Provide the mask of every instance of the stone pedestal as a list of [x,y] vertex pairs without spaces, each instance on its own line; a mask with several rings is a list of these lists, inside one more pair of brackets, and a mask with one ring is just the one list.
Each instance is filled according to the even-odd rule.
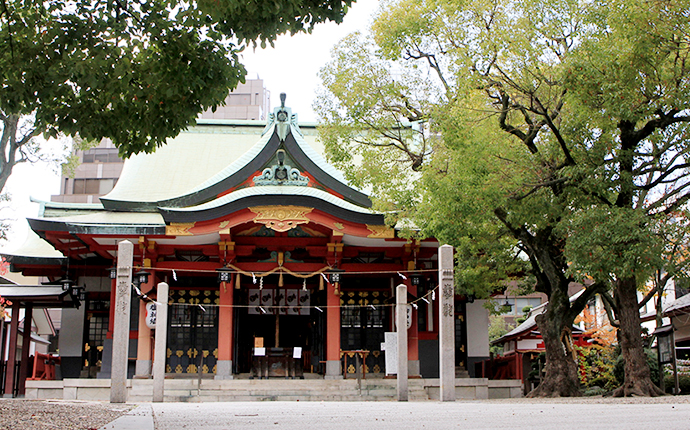
[[343,376],[341,368],[341,364],[340,360],[329,360],[325,363],[326,365],[326,371],[324,379],[343,379]]
[[234,375],[232,373],[232,360],[218,360],[216,364],[216,373],[214,377],[215,380],[229,380],[234,379]]

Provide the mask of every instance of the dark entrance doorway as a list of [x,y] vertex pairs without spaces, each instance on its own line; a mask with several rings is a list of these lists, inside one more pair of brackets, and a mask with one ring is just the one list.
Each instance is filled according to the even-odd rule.
[[[316,290],[303,290],[297,286],[289,286],[258,289],[237,290],[235,294],[235,303],[244,305],[235,309],[235,344],[233,361],[234,373],[250,373],[252,369],[254,346],[257,339],[260,339],[266,349],[279,348],[290,355],[295,347],[302,348],[302,357],[298,361],[304,372],[322,373],[320,361],[323,361],[325,340],[325,313],[314,308],[326,301],[324,292]],[[299,305],[289,306],[294,303],[299,303]]]

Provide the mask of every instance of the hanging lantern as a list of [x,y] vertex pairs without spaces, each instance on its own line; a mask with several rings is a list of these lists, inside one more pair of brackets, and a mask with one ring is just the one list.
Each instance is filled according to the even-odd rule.
[[410,277],[411,281],[411,285],[415,286],[419,286],[421,283],[422,279],[422,275],[418,273],[413,273]]
[[60,282],[62,286],[62,290],[65,291],[71,290],[70,289],[73,284],[74,286],[74,281],[73,281],[68,278],[63,278]]
[[339,293],[340,295],[339,289],[339,285],[341,281],[341,274],[346,271],[342,269],[338,269],[337,267],[332,269],[329,272],[330,279],[330,283],[334,285],[334,294],[338,295]]
[[218,272],[218,283],[226,282],[230,282],[231,278],[231,271],[225,268],[220,268],[215,270]]
[[146,271],[142,268],[142,269],[134,274],[134,283],[139,287],[143,284],[147,283],[148,282],[148,278],[150,275],[150,273]]

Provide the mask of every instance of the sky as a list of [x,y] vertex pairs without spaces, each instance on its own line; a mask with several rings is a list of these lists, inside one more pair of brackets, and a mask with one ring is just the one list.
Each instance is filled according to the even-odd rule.
[[[279,37],[274,47],[247,49],[240,56],[248,71],[247,78],[252,79],[257,77],[263,79],[265,88],[271,93],[271,109],[280,105],[279,95],[284,92],[287,96],[286,103],[298,117],[299,122],[313,122],[317,119],[312,107],[319,84],[318,72],[330,59],[330,52],[334,45],[347,35],[355,31],[364,31],[370,23],[372,15],[378,8],[379,0],[359,0],[351,7],[342,24],[326,23],[317,25],[311,34],[285,35]],[[7,188],[12,198],[10,206],[0,211],[0,216],[12,224],[8,242],[0,244],[1,249],[10,250],[21,246],[28,231],[28,225],[24,218],[38,216],[39,204],[29,202],[31,197],[49,202],[51,195],[60,193],[60,166],[43,163],[16,166],[7,184]],[[50,151],[60,151],[60,144],[48,145]]]
[[378,7],[379,0],[358,0],[346,15],[343,24],[328,23],[317,25],[311,34],[300,34],[293,36],[282,36],[275,42],[275,48],[259,49],[254,50],[250,48],[242,53],[243,61],[248,70],[248,78],[260,78],[264,80],[264,85],[271,93],[271,109],[280,105],[279,94],[283,92],[287,95],[286,106],[291,108],[293,113],[297,113],[299,122],[313,122],[317,119],[311,108],[319,81],[317,72],[329,61],[332,47],[347,35],[357,30],[364,31],[370,23],[371,17]]

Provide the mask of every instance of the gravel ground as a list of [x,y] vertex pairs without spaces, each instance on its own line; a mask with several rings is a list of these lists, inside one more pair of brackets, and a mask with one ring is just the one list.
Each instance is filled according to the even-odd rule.
[[0,399],[0,429],[5,430],[45,429],[62,430],[86,430],[97,429],[125,414],[135,407],[135,405],[112,404],[103,402],[48,400]]

